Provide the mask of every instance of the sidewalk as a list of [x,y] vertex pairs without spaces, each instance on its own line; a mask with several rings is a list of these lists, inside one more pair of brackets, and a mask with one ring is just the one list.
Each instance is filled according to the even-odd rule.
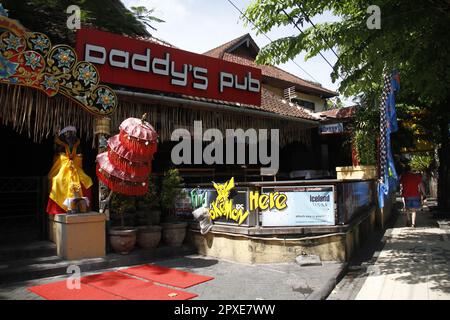
[[[300,300],[311,299],[315,300],[324,299],[335,284],[344,267],[344,263],[334,262],[324,262],[322,266],[301,266],[295,263],[252,265],[242,264],[195,255],[189,255],[180,258],[156,261],[153,262],[158,265],[214,277],[213,280],[191,287],[185,290],[199,295],[196,299],[203,300],[269,300]],[[42,298],[28,291],[26,287],[67,279],[67,274],[62,276],[0,285],[0,299],[15,300],[42,300]],[[115,268],[86,273],[82,273],[82,276],[120,269],[124,267]]]
[[416,228],[404,227],[404,216],[400,214],[393,228],[387,230],[385,235],[386,243],[374,264],[368,268],[368,276],[359,292],[356,296],[355,300],[401,300],[405,299],[442,300],[450,300],[450,230],[440,229],[436,221],[428,211],[417,212]]

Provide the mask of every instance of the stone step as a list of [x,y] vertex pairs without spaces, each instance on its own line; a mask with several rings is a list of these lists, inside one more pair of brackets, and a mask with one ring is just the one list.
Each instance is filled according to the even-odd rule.
[[56,255],[56,245],[49,241],[37,241],[32,243],[24,244],[20,244],[4,245],[0,246],[0,265],[3,262],[9,262],[15,260],[21,260],[42,257],[52,256]]
[[136,249],[128,255],[113,254],[109,254],[101,258],[97,258],[67,261],[56,256],[32,258],[30,259],[17,260],[10,262],[0,262],[0,283],[9,283],[49,277],[67,274],[67,268],[72,265],[76,265],[80,268],[81,272],[90,272],[96,270],[148,263],[153,261],[180,256],[195,254],[197,250],[192,246],[187,245],[180,247],[169,247],[163,246],[153,249],[144,250],[142,249]]

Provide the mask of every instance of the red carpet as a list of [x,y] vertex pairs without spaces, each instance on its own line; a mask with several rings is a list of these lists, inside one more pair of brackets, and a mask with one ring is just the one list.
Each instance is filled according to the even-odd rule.
[[205,276],[186,272],[174,269],[167,268],[155,265],[144,265],[140,266],[132,267],[118,271],[135,276],[141,278],[176,287],[181,288],[186,288],[214,279],[213,277]]
[[130,300],[183,300],[192,299],[198,295],[160,286],[152,283],[130,277],[122,273],[116,272],[107,272],[102,274],[88,276],[81,278],[81,282],[105,291]]
[[91,286],[81,283],[81,289],[68,289],[66,284],[66,280],[47,284],[41,285],[28,288],[28,290],[48,300],[122,300],[122,298]]

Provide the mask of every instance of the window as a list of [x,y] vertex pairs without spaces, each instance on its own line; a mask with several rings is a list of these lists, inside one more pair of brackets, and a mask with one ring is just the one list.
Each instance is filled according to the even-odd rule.
[[310,110],[315,111],[315,103],[312,102],[299,99],[292,99],[292,101],[305,108],[310,109]]

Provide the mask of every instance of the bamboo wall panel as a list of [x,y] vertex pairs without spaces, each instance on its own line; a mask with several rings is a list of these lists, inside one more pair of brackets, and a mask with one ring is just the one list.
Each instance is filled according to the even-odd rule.
[[0,85],[0,124],[7,126],[11,126],[15,131],[26,135],[35,142],[38,143],[47,138],[57,135],[59,131],[66,126],[72,125],[77,128],[79,137],[85,140],[91,140],[93,137],[93,116],[82,109],[69,99],[59,96],[50,98],[41,92],[37,90],[19,86]]
[[[304,129],[296,123],[287,120],[271,119],[235,113],[195,109],[186,107],[174,107],[163,105],[139,103],[124,101],[119,101],[119,106],[111,118],[111,134],[117,133],[120,123],[128,117],[141,118],[143,114],[147,112],[147,120],[154,126],[158,133],[160,142],[170,141],[173,130],[180,128],[185,128],[193,134],[194,121],[201,119],[204,131],[210,128],[218,128],[224,135],[226,129],[276,129],[280,130],[280,147],[293,142],[299,142],[309,145],[311,141],[311,129]],[[10,126],[16,131],[26,135],[35,142],[40,142],[44,139],[56,135],[64,126],[73,125],[78,129],[78,135],[85,140],[92,140],[93,136],[94,117],[79,107],[73,101],[61,96],[49,97],[37,90],[19,86],[0,85],[0,124]]]
[[307,129],[303,128],[296,123],[287,120],[271,119],[246,115],[238,113],[230,113],[215,111],[193,109],[186,107],[174,107],[151,104],[134,103],[125,101],[119,101],[119,105],[116,112],[112,117],[112,128],[118,128],[121,122],[128,117],[133,117],[140,118],[142,114],[147,113],[147,120],[154,126],[158,133],[161,142],[170,141],[172,131],[178,128],[186,128],[193,136],[193,131],[194,121],[202,121],[203,132],[210,128],[218,128],[224,135],[226,129],[235,129],[239,128],[246,130],[250,128],[259,129],[280,129],[280,145],[283,146],[292,142],[300,142],[309,145],[311,142],[311,129]]

